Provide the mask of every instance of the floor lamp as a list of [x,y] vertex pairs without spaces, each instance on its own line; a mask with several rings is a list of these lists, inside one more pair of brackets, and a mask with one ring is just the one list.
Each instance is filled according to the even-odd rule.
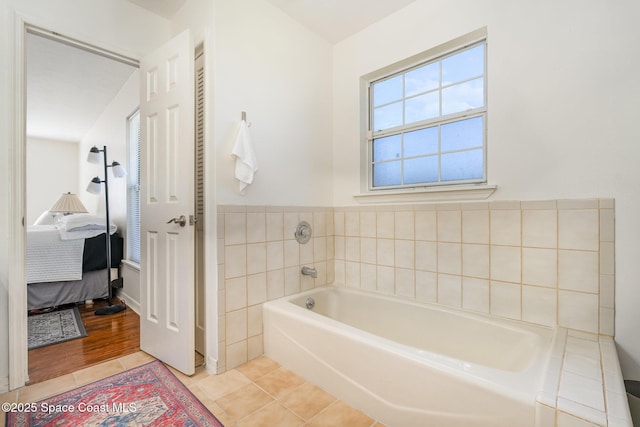
[[113,294],[111,276],[111,248],[110,227],[109,204],[108,181],[108,168],[111,167],[115,178],[120,178],[126,176],[126,171],[122,165],[115,161],[110,166],[107,161],[107,148],[105,145],[101,151],[95,146],[91,148],[87,158],[87,162],[100,164],[100,152],[103,152],[104,172],[104,181],[98,177],[94,177],[89,184],[87,188],[88,193],[99,194],[101,191],[101,183],[104,183],[105,204],[106,224],[106,232],[105,236],[106,244],[107,274],[108,282],[108,306],[102,307],[95,311],[95,315],[105,315],[114,314],[123,311],[126,307],[123,305],[117,305],[112,302]]

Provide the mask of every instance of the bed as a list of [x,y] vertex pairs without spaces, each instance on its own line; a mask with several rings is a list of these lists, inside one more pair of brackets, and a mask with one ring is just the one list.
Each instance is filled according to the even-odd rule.
[[[27,227],[27,254],[26,259],[27,281],[27,305],[29,310],[38,309],[89,300],[108,297],[106,259],[106,248],[104,220],[90,215],[73,215],[54,225],[36,225]],[[112,225],[110,232],[112,260],[111,267],[116,269],[120,264],[123,254],[123,239],[116,232],[116,228]]]

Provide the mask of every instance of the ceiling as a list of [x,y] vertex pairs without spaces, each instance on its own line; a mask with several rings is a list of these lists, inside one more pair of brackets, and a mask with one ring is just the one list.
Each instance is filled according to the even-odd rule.
[[356,33],[387,16],[408,5],[416,0],[266,0],[282,10],[293,18],[332,43],[336,43]]
[[136,68],[108,58],[37,35],[27,33],[26,65],[27,71],[27,136],[71,142],[80,142],[121,88]]
[[[266,0],[283,11],[302,24],[332,43],[338,42],[356,33],[377,21],[411,3],[416,0]],[[129,1],[168,19],[170,19],[188,0],[127,0]]]
[[[27,34],[27,136],[76,142],[80,142],[134,71],[134,67],[34,34]],[[375,22],[415,1],[413,0],[266,0],[330,42],[335,43],[358,32]],[[188,0],[127,0],[170,20]]]
[[129,1],[155,13],[167,19],[171,19],[176,12],[185,4],[187,0],[127,0]]

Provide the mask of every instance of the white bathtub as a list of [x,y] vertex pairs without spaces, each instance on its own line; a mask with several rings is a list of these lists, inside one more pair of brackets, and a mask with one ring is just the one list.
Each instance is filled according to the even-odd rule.
[[[265,355],[388,426],[465,426],[510,427],[534,426],[536,394],[540,391],[556,330],[425,304],[344,288],[324,287],[264,304],[264,343]],[[310,297],[315,300],[315,308],[307,309],[304,302]]]

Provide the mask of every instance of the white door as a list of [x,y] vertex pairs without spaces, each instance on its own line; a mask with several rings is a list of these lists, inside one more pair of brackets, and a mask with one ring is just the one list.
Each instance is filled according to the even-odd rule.
[[141,65],[141,201],[141,310],[140,345],[142,350],[188,375],[194,374],[195,333],[194,328],[194,242],[195,228],[190,221],[194,214],[194,60],[193,42],[189,31],[185,31],[142,60]]

